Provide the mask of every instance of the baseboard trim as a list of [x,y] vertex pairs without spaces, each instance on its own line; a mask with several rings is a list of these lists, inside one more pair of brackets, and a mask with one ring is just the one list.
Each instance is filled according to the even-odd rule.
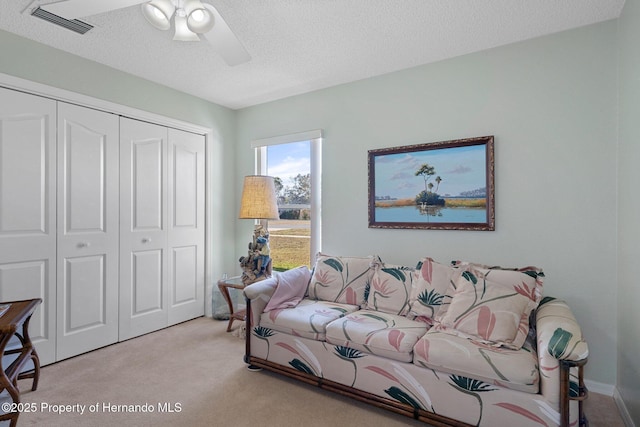
[[585,380],[585,384],[590,392],[601,394],[613,397],[615,392],[617,391],[614,385],[602,383],[590,380]]
[[613,397],[623,421],[627,427],[637,427],[631,418],[631,417],[617,388],[614,387],[614,392]]

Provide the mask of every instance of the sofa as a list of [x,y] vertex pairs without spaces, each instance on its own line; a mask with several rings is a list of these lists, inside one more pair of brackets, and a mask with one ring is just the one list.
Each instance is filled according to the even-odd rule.
[[358,257],[330,255],[319,253],[312,271],[305,266],[292,269],[248,286],[244,290],[247,307],[245,361],[252,370],[266,369],[437,426],[587,426],[582,404],[588,395],[583,380],[583,368],[587,361],[588,347],[573,313],[564,301],[543,295],[544,272],[537,267],[503,268],[462,261],[441,264],[428,256],[403,266],[386,264],[378,256]]

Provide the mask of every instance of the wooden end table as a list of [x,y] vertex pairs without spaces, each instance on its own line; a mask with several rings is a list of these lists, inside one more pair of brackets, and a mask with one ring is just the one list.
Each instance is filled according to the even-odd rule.
[[237,276],[229,278],[225,279],[218,280],[218,287],[220,291],[228,305],[230,312],[229,318],[229,322],[227,328],[227,332],[231,332],[233,321],[238,320],[244,321],[246,317],[246,311],[245,309],[234,311],[234,307],[229,292],[230,288],[243,290],[245,286],[242,280],[242,276]]
[[[8,304],[9,308],[0,315],[0,355],[17,355],[8,366],[3,366],[2,358],[0,358],[0,392],[7,390],[11,398],[14,409],[0,415],[0,420],[10,420],[10,426],[15,427],[19,414],[17,409],[20,402],[19,392],[16,380],[24,378],[33,378],[32,391],[36,391],[38,383],[40,370],[39,358],[28,334],[29,322],[33,313],[42,300],[38,299],[0,303],[3,307]],[[33,372],[22,373],[23,366],[28,360],[32,360],[34,367]],[[15,348],[6,349],[7,345],[14,336],[18,338],[20,344]]]

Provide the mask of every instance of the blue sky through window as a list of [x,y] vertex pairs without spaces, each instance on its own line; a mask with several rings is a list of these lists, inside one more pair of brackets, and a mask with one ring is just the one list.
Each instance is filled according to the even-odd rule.
[[293,184],[292,178],[299,174],[305,175],[310,173],[310,141],[299,142],[284,144],[273,145],[267,147],[267,175],[280,178],[284,186],[289,186]]

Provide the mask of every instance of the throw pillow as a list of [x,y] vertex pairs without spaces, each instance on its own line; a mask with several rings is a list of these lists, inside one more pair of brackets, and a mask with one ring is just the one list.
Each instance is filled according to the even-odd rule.
[[359,257],[331,256],[319,252],[316,257],[316,262],[308,289],[308,298],[319,300],[356,305],[364,305],[366,301],[365,293],[370,284],[373,273],[373,265],[380,260],[377,256]]
[[442,304],[446,292],[450,285],[453,276],[456,270],[452,267],[435,262],[432,258],[426,257],[418,263],[417,268],[419,271],[417,278],[412,287],[409,301],[410,305],[410,315],[417,317],[424,317],[428,319],[434,319]]
[[530,298],[535,299],[538,303],[541,301],[543,292],[543,285],[545,277],[544,272],[540,268],[533,266],[514,268],[495,266],[491,266],[463,261],[452,261],[452,267],[463,270],[469,266],[489,277],[492,281],[507,285],[512,285],[520,287],[520,293],[528,294]]
[[306,291],[310,278],[310,270],[305,266],[301,266],[278,274],[276,278],[277,282],[277,286],[273,294],[264,310],[266,312],[276,309],[280,309],[294,307],[302,300]]
[[[545,276],[543,270],[535,266],[519,267],[511,267],[491,266],[465,261],[455,260],[450,263],[455,268],[461,268],[472,267],[488,274],[489,270],[493,271],[491,280],[496,281],[512,280],[513,278],[512,272],[525,274],[534,279],[535,287],[540,295],[542,294],[542,289]],[[503,273],[497,273],[499,272],[505,272]]]
[[517,271],[481,269],[468,266],[450,286],[441,309],[435,319],[440,322],[439,329],[452,334],[473,339],[490,345],[518,349],[524,344],[529,328],[529,316],[541,300],[536,293],[536,279],[530,275]]
[[409,311],[409,298],[412,287],[417,277],[418,272],[415,268],[403,266],[383,264],[377,264],[375,268],[374,274],[372,279],[367,301],[367,308],[371,310],[375,310],[391,314],[406,315]]

